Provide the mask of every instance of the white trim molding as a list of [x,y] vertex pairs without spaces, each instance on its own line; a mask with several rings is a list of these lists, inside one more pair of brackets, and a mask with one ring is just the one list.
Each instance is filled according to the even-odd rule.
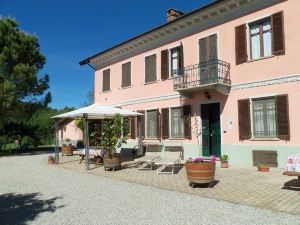
[[172,95],[167,95],[152,97],[141,99],[131,100],[117,103],[109,104],[112,106],[124,106],[137,104],[153,102],[158,101],[168,100],[172,99],[176,99],[180,98],[180,94],[170,94]]
[[287,83],[300,81],[300,74],[296,74],[298,75],[293,75],[282,77],[272,78],[274,79],[263,80],[251,82],[238,84],[235,84],[231,86],[231,90],[236,90],[252,88],[257,87],[267,86],[277,84]]
[[[231,86],[231,90],[238,90],[251,88],[260,87],[277,84],[287,83],[300,81],[300,74],[296,75],[291,75],[283,77],[279,77],[271,79],[244,83],[236,84],[235,84]],[[114,106],[124,106],[137,104],[153,102],[174,99],[179,99],[181,94],[177,93],[176,94],[172,94],[159,96],[151,97],[140,99],[136,99],[122,102],[109,104],[109,105]]]

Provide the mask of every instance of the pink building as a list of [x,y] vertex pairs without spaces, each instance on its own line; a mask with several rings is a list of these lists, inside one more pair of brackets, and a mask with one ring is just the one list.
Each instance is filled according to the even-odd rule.
[[[288,155],[292,155],[300,152],[300,131],[296,129],[300,122],[300,81],[299,53],[300,49],[300,34],[298,30],[300,18],[300,0],[219,0],[186,14],[173,9],[168,10],[166,23],[120,44],[90,57],[80,62],[81,65],[88,64],[95,68],[95,102],[116,106],[135,111],[143,112],[145,116],[142,119],[142,132],[145,142],[162,142],[166,145],[184,145],[184,158],[202,155],[207,156],[214,154],[218,156],[228,154],[232,165],[250,165],[261,163],[285,167]],[[136,119],[131,121],[131,139],[128,143],[131,147],[137,143]]]
[[66,119],[62,121],[61,121],[59,125],[58,138],[59,136],[59,146],[61,146],[65,143],[70,143],[75,146],[79,145],[78,144],[78,141],[82,143],[83,143],[83,133],[81,129],[76,125],[75,121],[74,121]]

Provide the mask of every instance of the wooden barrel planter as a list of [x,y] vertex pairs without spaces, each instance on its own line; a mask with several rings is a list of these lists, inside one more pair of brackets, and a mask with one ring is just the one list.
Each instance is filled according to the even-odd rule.
[[75,148],[74,146],[62,146],[61,149],[62,151],[62,155],[68,155],[66,156],[70,155],[73,155],[73,150],[74,152]]
[[107,156],[103,158],[105,159],[103,161],[104,165],[104,169],[106,170],[109,169],[116,170],[120,170],[121,168],[121,161],[119,157],[117,156],[115,156],[111,157]]
[[211,184],[215,177],[215,163],[209,162],[203,162],[199,163],[187,162],[185,165],[187,176],[190,186],[194,187],[198,184]]

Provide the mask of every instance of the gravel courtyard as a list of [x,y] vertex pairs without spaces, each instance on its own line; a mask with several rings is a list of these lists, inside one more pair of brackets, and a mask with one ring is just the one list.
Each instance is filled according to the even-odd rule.
[[13,224],[77,224],[116,224],[121,225],[132,224],[198,224],[241,224],[282,225],[287,224],[300,225],[300,217],[288,214],[264,210],[245,205],[233,204],[199,196],[159,189],[147,186],[119,181],[82,172],[46,165],[47,155],[37,155],[33,156],[24,156],[4,157],[0,158],[0,225]]

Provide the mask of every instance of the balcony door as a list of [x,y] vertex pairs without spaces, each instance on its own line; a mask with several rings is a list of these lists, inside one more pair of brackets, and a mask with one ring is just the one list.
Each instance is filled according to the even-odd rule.
[[203,156],[208,156],[215,155],[220,158],[221,152],[221,138],[220,117],[220,103],[213,103],[211,104],[202,104],[200,105],[201,109],[202,131],[202,147],[203,153],[202,151]]
[[199,40],[199,81],[200,85],[215,83],[218,81],[218,51],[217,34],[214,34],[207,37],[203,38]]

